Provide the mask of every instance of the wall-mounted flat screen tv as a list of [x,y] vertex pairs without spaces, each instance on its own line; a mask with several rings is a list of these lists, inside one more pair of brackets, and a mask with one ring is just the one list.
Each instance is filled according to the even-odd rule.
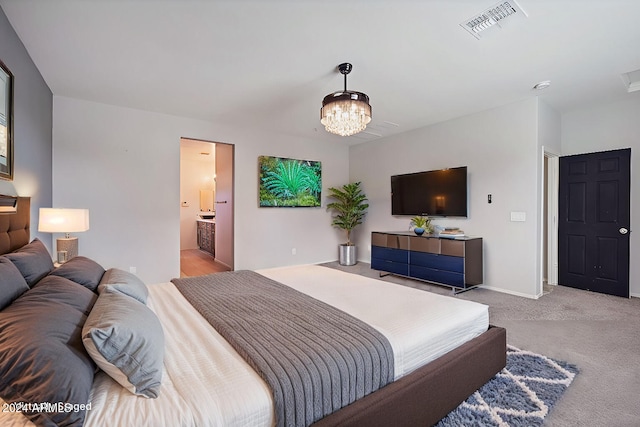
[[268,156],[259,156],[259,207],[316,207],[321,205],[321,162]]
[[392,215],[418,215],[468,217],[467,197],[467,167],[460,167],[391,176],[391,189]]

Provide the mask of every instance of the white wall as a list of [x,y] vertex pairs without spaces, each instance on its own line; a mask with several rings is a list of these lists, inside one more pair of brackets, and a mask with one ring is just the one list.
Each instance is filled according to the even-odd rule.
[[[561,117],[556,111],[538,99],[538,157],[538,164],[537,168],[538,174],[538,187],[537,196],[539,201],[537,223],[538,246],[537,251],[539,255],[537,262],[539,266],[536,276],[536,295],[540,296],[543,292],[542,285],[543,279],[549,278],[548,271],[543,271],[544,267],[548,270],[557,266],[557,238],[553,239],[549,238],[549,230],[544,223],[550,213],[545,209],[549,209],[556,213],[558,203],[548,207],[546,201],[542,199],[548,196],[545,187],[548,179],[554,179],[546,176],[548,174],[552,175],[557,173],[552,166],[550,170],[544,167],[545,152],[550,156],[557,157],[561,155]],[[547,263],[550,251],[555,261],[551,264]],[[551,225],[552,232],[558,228]],[[556,196],[557,191],[551,191]]]
[[[356,230],[356,240],[360,247],[359,260],[370,261],[370,231],[408,230],[410,217],[392,217],[390,203],[390,175],[459,166],[468,166],[469,192],[469,217],[465,219],[435,219],[436,224],[458,226],[469,235],[484,237],[484,282],[486,287],[531,297],[538,296],[540,248],[539,243],[539,162],[540,144],[538,134],[538,100],[534,98],[398,135],[351,147],[350,152],[350,181],[362,181],[364,190],[369,199],[370,208],[364,224]],[[526,212],[526,222],[510,222],[511,211]],[[487,194],[492,194],[492,204],[487,203]]]
[[[625,148],[631,148],[631,230],[634,231],[634,226],[640,224],[640,186],[634,172],[640,170],[640,158],[637,153],[640,148],[640,93],[636,92],[632,94],[627,98],[618,102],[581,109],[562,115],[562,150],[564,155],[579,154]],[[630,234],[630,292],[633,296],[640,297],[640,264],[634,261],[636,256],[640,251],[640,236],[637,231]]]
[[[628,100],[567,113],[561,116],[535,98],[349,148],[332,142],[308,140],[241,129],[232,129],[218,124],[58,97],[54,98],[54,207],[88,207],[91,211],[91,230],[80,234],[80,252],[106,265],[127,269],[136,265],[140,277],[149,282],[165,281],[179,274],[179,138],[184,137],[236,144],[236,249],[236,269],[249,269],[333,260],[337,258],[336,245],[344,240],[343,232],[330,227],[330,213],[325,211],[327,187],[361,180],[371,206],[364,224],[355,230],[354,237],[359,246],[359,260],[370,261],[370,231],[407,230],[410,218],[390,216],[390,175],[466,165],[469,172],[470,207],[468,219],[436,219],[437,224],[461,226],[468,234],[484,237],[485,286],[531,298],[539,295],[541,256],[541,162],[543,149],[564,155],[632,147],[632,171],[638,168],[638,157],[633,154],[640,144],[640,97],[632,95]],[[323,208],[258,209],[257,158],[261,154],[323,161]],[[631,294],[640,297],[640,265],[631,263]],[[640,188],[632,184],[632,226],[639,221]],[[510,211],[525,211],[526,222],[510,222]],[[638,237],[631,233],[631,258],[638,250]],[[487,194],[492,194],[493,204],[487,204]]]
[[559,156],[561,152],[561,117],[558,112],[550,107],[541,100],[538,100],[538,138],[539,146],[544,148],[546,151],[551,152]]
[[[90,208],[91,230],[78,234],[81,254],[91,257],[106,267],[128,268],[135,265],[139,277],[149,283],[166,281],[179,275],[180,221],[179,154],[181,137],[235,144],[235,269],[252,269],[283,265],[319,262],[337,259],[337,246],[343,237],[330,226],[330,213],[323,208],[258,209],[257,159],[260,154],[322,161],[323,171],[323,200],[327,188],[348,182],[348,148],[341,144],[245,129],[235,129],[212,123],[55,96],[54,101],[53,177],[54,187],[54,206]],[[296,248],[297,254],[292,256],[292,248]]]

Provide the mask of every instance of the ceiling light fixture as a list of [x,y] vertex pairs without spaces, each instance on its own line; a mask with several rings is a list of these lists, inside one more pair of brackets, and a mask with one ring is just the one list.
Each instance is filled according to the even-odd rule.
[[371,120],[372,111],[368,96],[364,93],[347,90],[347,75],[352,71],[352,64],[348,63],[343,63],[338,66],[338,71],[344,75],[344,90],[335,92],[324,97],[321,110],[321,122],[325,127],[328,132],[343,136],[350,136],[363,131]]

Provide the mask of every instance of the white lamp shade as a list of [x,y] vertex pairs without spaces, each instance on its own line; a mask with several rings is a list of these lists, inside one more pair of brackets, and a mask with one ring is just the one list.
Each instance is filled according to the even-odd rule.
[[89,209],[69,209],[47,208],[39,208],[39,219],[38,232],[62,233],[83,232],[89,230]]

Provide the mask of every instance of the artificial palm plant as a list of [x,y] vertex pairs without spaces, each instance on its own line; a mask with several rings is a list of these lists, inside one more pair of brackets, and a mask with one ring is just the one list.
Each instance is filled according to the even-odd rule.
[[330,196],[337,201],[327,204],[327,209],[332,209],[337,213],[333,217],[332,225],[346,231],[347,235],[347,246],[353,246],[351,239],[351,232],[357,225],[361,224],[364,217],[369,206],[366,202],[368,200],[361,188],[361,182],[356,182],[343,185],[342,188],[329,188]]
[[431,234],[433,231],[433,227],[431,223],[431,217],[419,215],[412,218],[411,221],[411,226],[415,229],[421,229],[428,234]]

